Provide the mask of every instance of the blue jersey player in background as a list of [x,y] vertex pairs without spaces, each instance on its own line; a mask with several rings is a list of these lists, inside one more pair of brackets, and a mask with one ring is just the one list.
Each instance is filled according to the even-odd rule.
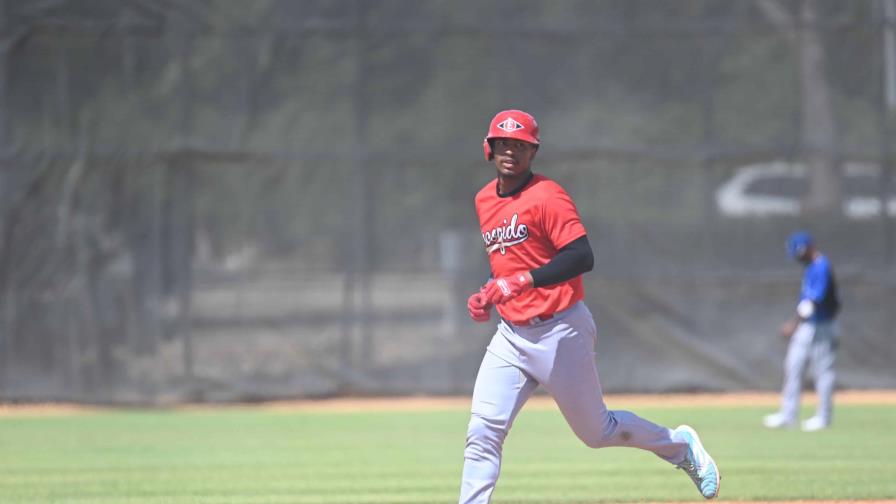
[[832,422],[832,399],[835,382],[835,372],[834,367],[837,333],[835,322],[840,306],[835,278],[830,262],[815,246],[811,235],[803,230],[792,234],[787,241],[787,251],[790,257],[804,266],[802,285],[795,316],[782,325],[779,332],[789,342],[784,365],[784,376],[780,411],[764,417],[764,426],[771,428],[785,428],[797,426],[799,414],[802,379],[807,363],[811,362],[818,402],[817,410],[814,416],[802,422],[801,426],[803,431],[815,431],[827,428]]

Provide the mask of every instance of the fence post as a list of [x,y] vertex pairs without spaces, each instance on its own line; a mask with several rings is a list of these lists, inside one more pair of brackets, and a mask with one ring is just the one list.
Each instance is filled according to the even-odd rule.
[[[881,263],[884,271],[888,273],[885,277],[886,297],[890,299],[889,305],[893,307],[893,302],[896,298],[896,277],[893,273],[894,257],[894,241],[892,220],[890,216],[890,201],[894,199],[893,166],[893,158],[890,145],[891,140],[890,115],[896,112],[896,0],[881,0],[882,13],[881,40],[883,45],[880,63],[881,67],[879,101],[877,119],[880,136],[880,167],[878,189],[878,195],[880,203],[880,228],[882,235]],[[892,329],[896,315],[892,310],[885,310],[885,323],[882,330],[886,331]]]
[[356,321],[360,339],[359,360],[358,364],[363,376],[371,367],[374,353],[371,281],[371,257],[373,250],[371,228],[373,224],[372,215],[374,211],[370,165],[368,130],[369,98],[366,83],[370,72],[368,38],[368,28],[367,13],[369,9],[368,3],[362,0],[356,3],[359,27],[357,38],[358,51],[354,93],[355,127],[356,143],[355,147],[354,184],[354,230],[353,237],[355,245],[353,262],[358,274],[360,297]]
[[[6,40],[4,36],[0,35],[0,160],[4,159],[8,155],[7,128],[7,65],[9,50],[12,44],[11,40]],[[8,34],[6,18],[6,0],[0,0],[0,34],[7,34]]]
[[[175,157],[174,166],[168,166],[169,174],[178,182],[171,184],[172,196],[176,203],[172,221],[168,222],[168,226],[175,226],[173,249],[176,304],[178,308],[176,316],[176,330],[182,346],[183,372],[187,379],[192,378],[194,370],[192,328],[192,271],[194,214],[195,174],[191,156],[187,152]],[[182,142],[190,143],[192,102],[191,75],[189,61],[192,41],[182,23],[178,23],[177,44],[177,64],[179,68],[178,98],[181,104],[178,119],[178,128]],[[190,146],[181,144],[181,151]]]
[[[4,397],[8,357],[8,343],[10,339],[8,332],[8,319],[6,315],[7,305],[5,293],[6,286],[5,281],[8,277],[4,274],[5,266],[5,255],[4,251],[8,250],[6,222],[5,213],[0,213],[0,295],[0,318],[0,400]],[[4,163],[9,154],[6,132],[7,114],[7,64],[10,44],[0,35],[0,164]],[[6,0],[0,0],[0,34],[7,34],[6,11]],[[0,169],[0,198],[6,200],[5,194],[6,189],[4,172]]]
[[892,226],[889,218],[890,201],[893,196],[893,162],[890,147],[890,113],[896,113],[896,0],[882,0],[883,6],[882,40],[883,46],[881,66],[880,99],[881,103],[878,109],[877,119],[879,124],[881,148],[879,191],[881,210],[881,224],[883,236],[883,265],[886,271],[890,271],[894,261],[894,243]]
[[881,0],[883,15],[883,55],[884,59],[883,64],[884,72],[883,79],[885,103],[890,111],[896,111],[896,0]]

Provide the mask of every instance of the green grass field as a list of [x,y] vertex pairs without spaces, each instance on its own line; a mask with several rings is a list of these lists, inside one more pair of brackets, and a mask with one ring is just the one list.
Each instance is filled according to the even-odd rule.
[[[456,503],[468,413],[460,409],[447,411],[338,413],[283,411],[247,408],[197,411],[105,411],[61,415],[0,417],[0,503]],[[896,406],[840,406],[836,409],[836,427],[824,432],[770,431],[760,427],[760,417],[770,409],[753,407],[633,408],[640,415],[670,427],[686,422],[696,427],[723,474],[721,500],[862,499],[896,499]],[[592,450],[579,443],[556,410],[523,410],[507,441],[502,476],[495,494],[495,503],[581,503],[623,501],[698,501],[699,496],[687,476],[648,452],[618,448]]]

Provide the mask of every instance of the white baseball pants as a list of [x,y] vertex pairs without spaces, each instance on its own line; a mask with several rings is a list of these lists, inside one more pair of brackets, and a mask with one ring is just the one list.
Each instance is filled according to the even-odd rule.
[[799,417],[802,382],[807,365],[811,361],[811,368],[814,378],[818,402],[816,416],[820,417],[826,424],[830,424],[832,415],[832,399],[835,382],[835,372],[834,368],[837,330],[834,322],[813,322],[807,321],[801,323],[791,337],[788,347],[784,365],[784,380],[782,391],[781,415],[789,422],[795,422]]
[[584,303],[580,302],[551,319],[531,326],[515,326],[501,321],[484,357],[475,383],[464,458],[463,475],[459,503],[489,503],[499,475],[504,440],[521,408],[540,383],[552,395],[564,417],[576,436],[589,447],[627,446],[649,450],[670,463],[680,463],[685,457],[688,443],[674,439],[671,429],[649,422],[628,411],[609,411],[604,402],[595,362],[596,329],[592,315]]

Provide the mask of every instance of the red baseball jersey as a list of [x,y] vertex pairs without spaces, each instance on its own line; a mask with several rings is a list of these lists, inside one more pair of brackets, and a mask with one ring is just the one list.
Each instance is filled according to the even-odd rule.
[[[493,275],[499,277],[534,269],[546,264],[557,254],[558,249],[587,234],[573,200],[559,184],[542,175],[535,175],[525,187],[513,195],[502,197],[497,194],[497,178],[483,187],[476,196],[475,203],[485,247]],[[532,289],[509,301],[496,307],[502,317],[512,322],[520,323],[541,315],[551,314],[565,309],[584,298],[584,291],[581,275],[567,281],[554,285]]]

